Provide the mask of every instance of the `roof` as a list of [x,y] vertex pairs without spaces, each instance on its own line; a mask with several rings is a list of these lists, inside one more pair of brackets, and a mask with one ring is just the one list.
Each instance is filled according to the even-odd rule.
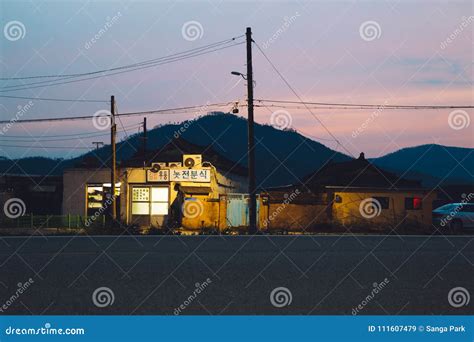
[[194,144],[180,137],[180,138],[171,140],[169,143],[162,147],[154,150],[147,151],[145,155],[144,155],[143,151],[138,151],[128,160],[124,161],[121,165],[121,167],[143,167],[145,161],[145,165],[151,165],[152,162],[181,162],[183,154],[201,154],[203,158],[203,162],[209,162],[219,170],[225,172],[236,174],[242,176],[247,176],[248,174],[247,168],[244,167],[238,163],[230,160],[218,153],[210,146],[203,146]]
[[417,180],[410,180],[400,177],[395,174],[377,167],[366,160],[362,152],[358,159],[354,159],[344,162],[329,162],[316,171],[303,178],[300,183],[287,186],[268,189],[272,191],[285,190],[294,187],[300,187],[303,189],[309,189],[315,193],[319,192],[327,188],[363,189],[395,190],[399,191],[408,189],[413,190],[422,190],[421,182]]
[[386,189],[413,188],[421,188],[421,181],[411,180],[402,178],[393,173],[383,170],[366,160],[362,152],[359,158],[344,162],[332,163],[328,163],[319,170],[307,176],[303,181],[309,188],[318,188],[324,186],[359,187],[382,188]]

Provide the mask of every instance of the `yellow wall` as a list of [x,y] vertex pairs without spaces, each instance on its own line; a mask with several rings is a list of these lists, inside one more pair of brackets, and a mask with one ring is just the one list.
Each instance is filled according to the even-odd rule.
[[260,222],[259,226],[270,230],[275,229],[280,229],[300,231],[310,231],[317,226],[328,222],[328,219],[326,211],[326,205],[308,204],[309,205],[299,204],[289,204],[285,205],[282,203],[271,203],[268,205],[260,207]]
[[[382,229],[387,229],[402,224],[431,225],[432,213],[432,204],[437,194],[420,191],[385,191],[381,190],[371,191],[338,191],[333,191],[334,197],[338,196],[342,199],[341,203],[332,202],[332,197],[327,198],[327,204],[300,204],[268,203],[261,205],[260,210],[259,224],[260,228],[268,227],[269,231],[283,229],[309,232],[321,226],[332,224],[351,226],[377,226]],[[373,197],[389,197],[389,209],[382,209],[379,214],[372,218],[365,218],[359,209],[362,200]],[[422,210],[405,210],[405,201],[406,197],[422,197]]]
[[[394,226],[399,225],[406,216],[405,224],[414,223],[427,225],[431,225],[432,211],[432,203],[436,196],[434,193],[427,194],[421,191],[408,191],[404,192],[382,191],[375,191],[347,192],[335,191],[333,195],[342,197],[342,203],[333,203],[333,214],[334,222],[345,225],[385,225],[383,224]],[[359,209],[362,200],[373,197],[389,197],[389,209],[381,209],[380,214],[370,218],[364,218]],[[405,197],[418,197],[422,198],[422,210],[405,210]]]

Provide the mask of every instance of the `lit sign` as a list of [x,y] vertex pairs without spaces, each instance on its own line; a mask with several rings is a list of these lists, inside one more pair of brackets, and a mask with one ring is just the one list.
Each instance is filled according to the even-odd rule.
[[147,181],[150,182],[169,182],[170,180],[170,175],[169,170],[165,169],[166,170],[160,170],[157,172],[152,172],[151,170],[147,170]]
[[171,168],[170,171],[170,181],[175,182],[194,182],[209,183],[210,179],[211,169],[209,168],[192,169],[184,168]]

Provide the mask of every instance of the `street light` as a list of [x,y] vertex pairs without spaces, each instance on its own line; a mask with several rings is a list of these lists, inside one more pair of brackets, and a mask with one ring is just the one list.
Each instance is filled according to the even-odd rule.
[[231,74],[236,76],[240,76],[245,80],[247,80],[247,77],[243,74],[239,72],[235,71],[232,71]]

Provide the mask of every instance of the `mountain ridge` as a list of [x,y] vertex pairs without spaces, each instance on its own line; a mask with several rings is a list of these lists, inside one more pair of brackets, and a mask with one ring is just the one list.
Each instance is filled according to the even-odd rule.
[[[318,142],[304,136],[293,130],[279,130],[269,125],[255,124],[256,145],[257,183],[260,187],[279,186],[296,183],[328,162],[337,162],[351,160],[349,156],[333,150]],[[456,147],[430,144],[404,148],[381,157],[368,159],[378,167],[410,179],[423,179],[423,186],[432,186],[441,183],[461,184],[466,183],[472,184],[473,178],[468,170],[474,170],[474,156],[472,148]],[[171,123],[157,126],[148,131],[147,149],[151,150],[159,148],[175,138],[180,137],[196,145],[209,146],[218,153],[243,166],[247,166],[247,119],[230,114],[217,112],[179,123]],[[106,162],[110,153],[110,145],[106,145],[97,150],[90,151],[78,157],[70,159],[52,159],[45,157],[29,157],[16,160],[0,157],[0,172],[61,175],[64,169],[73,167],[88,158],[96,158]],[[117,144],[117,161],[125,161],[142,149],[142,134],[134,134]]]

